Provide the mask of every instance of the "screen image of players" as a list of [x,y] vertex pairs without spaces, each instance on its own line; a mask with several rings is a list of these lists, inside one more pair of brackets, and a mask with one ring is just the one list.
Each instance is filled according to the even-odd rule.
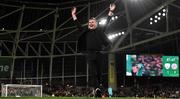
[[[126,75],[129,76],[162,76],[162,58],[161,60],[162,55],[127,55],[126,59],[127,61],[126,60],[127,65],[126,70],[127,68]],[[131,68],[131,72],[130,74],[130,70]]]

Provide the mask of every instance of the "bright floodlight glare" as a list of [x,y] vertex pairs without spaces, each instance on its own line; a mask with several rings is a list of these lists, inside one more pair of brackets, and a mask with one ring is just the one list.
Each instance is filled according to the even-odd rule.
[[155,14],[155,18],[158,18],[157,14],[156,16]]
[[116,37],[114,36],[116,35],[112,34],[112,38]]
[[119,32],[118,34],[120,37],[121,33],[121,32]]
[[158,15],[161,16],[161,13],[159,11]]
[[115,19],[118,19],[118,16],[115,16]]
[[119,36],[117,35],[119,34],[115,34],[115,37]]
[[109,35],[108,38],[109,39],[111,40],[113,38],[112,35]]
[[113,17],[110,19],[115,20],[115,18]]
[[125,32],[120,33],[123,35],[124,35]]
[[161,17],[158,17],[158,20],[161,20]]
[[163,9],[163,12],[166,12],[166,9]]
[[150,25],[154,24],[152,23],[154,22],[150,22]]
[[154,18],[150,18],[151,22],[153,19]]
[[155,23],[157,23],[157,20],[154,20]]
[[162,16],[166,16],[165,12],[164,14],[163,12]]
[[105,25],[107,21],[106,19],[102,19],[99,23],[101,25]]

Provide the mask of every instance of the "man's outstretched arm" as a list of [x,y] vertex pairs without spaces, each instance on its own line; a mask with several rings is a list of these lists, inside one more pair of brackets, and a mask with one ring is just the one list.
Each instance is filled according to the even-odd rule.
[[110,4],[109,9],[107,21],[107,25],[103,28],[103,32],[100,34],[103,36],[101,36],[103,40],[103,43],[105,47],[104,49],[107,50],[111,48],[112,44],[110,40],[109,40],[105,34],[105,32],[108,26],[108,24],[111,18],[112,15],[113,17],[113,13],[116,7],[116,5],[114,4]]
[[77,8],[75,7],[73,7],[71,11],[71,13],[72,17],[75,22],[77,27],[79,30],[79,31],[83,31],[82,27],[80,23],[77,18],[76,14]]
[[110,4],[109,9],[107,21],[108,24],[111,18],[111,16],[113,16],[114,11],[116,7],[116,5],[114,4]]

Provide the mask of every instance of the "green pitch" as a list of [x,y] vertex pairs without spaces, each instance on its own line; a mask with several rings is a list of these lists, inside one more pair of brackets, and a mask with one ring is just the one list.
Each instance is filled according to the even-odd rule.
[[[86,97],[41,97],[43,98],[35,97],[0,97],[0,99],[156,99],[154,98],[147,98],[141,97],[143,98],[128,97],[119,97],[105,98],[100,98]],[[158,99],[168,99],[166,98],[155,98]]]

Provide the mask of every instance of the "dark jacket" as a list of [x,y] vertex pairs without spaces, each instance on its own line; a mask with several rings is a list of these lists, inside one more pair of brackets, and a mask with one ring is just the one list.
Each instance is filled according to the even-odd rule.
[[[106,25],[106,26],[102,28],[98,27],[94,30],[92,30],[85,28],[87,29],[82,28],[82,27],[77,19],[76,21],[75,21],[78,28],[81,33],[79,34],[78,43],[78,51],[82,52],[93,51],[103,51],[103,50],[108,48],[106,47],[110,47],[111,43],[110,42],[105,34],[105,29],[106,29],[108,25]],[[110,17],[109,18],[108,16],[107,21],[109,24]]]

